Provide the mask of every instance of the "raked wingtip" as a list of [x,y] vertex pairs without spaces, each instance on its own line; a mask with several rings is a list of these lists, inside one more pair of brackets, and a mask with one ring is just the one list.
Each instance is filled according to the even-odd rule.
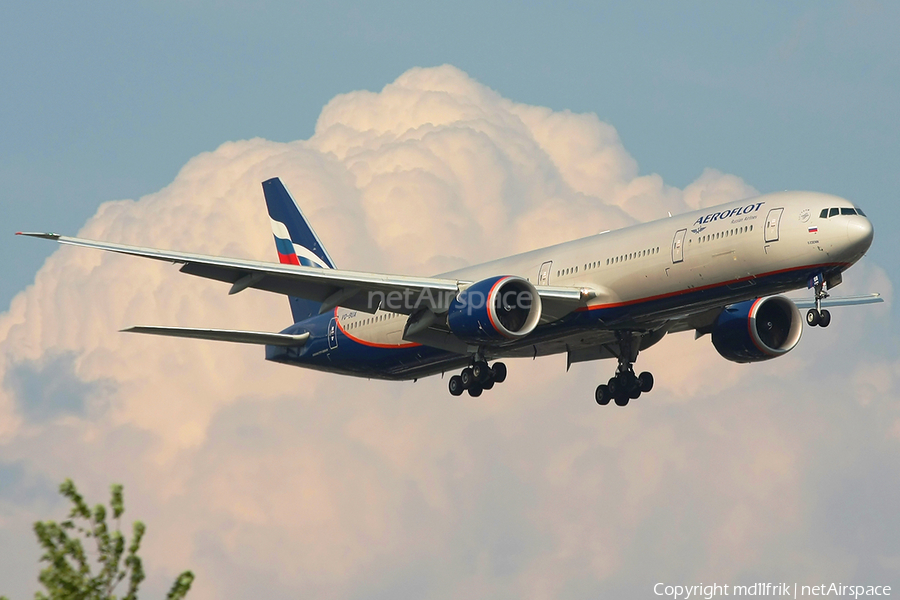
[[16,232],[15,236],[16,235],[46,239],[53,240],[59,240],[60,237],[63,237],[59,234],[53,233],[29,232]]

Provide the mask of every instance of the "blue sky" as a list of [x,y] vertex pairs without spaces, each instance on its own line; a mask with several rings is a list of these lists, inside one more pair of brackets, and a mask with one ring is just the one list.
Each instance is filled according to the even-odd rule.
[[[590,3],[555,5],[506,3],[300,2],[241,3],[196,1],[188,2],[17,3],[5,9],[0,29],[3,128],[0,138],[0,201],[8,229],[49,229],[72,233],[105,200],[139,197],[167,185],[187,159],[227,141],[255,137],[284,141],[309,137],[322,106],[336,94],[359,89],[378,90],[410,67],[450,63],[515,101],[595,114],[615,126],[643,173],[659,173],[669,185],[684,186],[708,166],[738,175],[760,190],[811,189],[855,198],[873,213],[880,234],[871,256],[888,258],[887,237],[900,223],[900,210],[893,198],[900,187],[900,115],[900,49],[895,35],[900,9],[895,3]],[[0,303],[24,287],[50,250],[6,236],[0,243],[4,255],[18,257],[0,282]]]
[[[177,571],[196,570],[195,597],[315,597],[542,598],[650,597],[653,583],[851,580],[872,585],[899,581],[900,347],[891,285],[900,279],[897,248],[900,135],[900,4],[875,2],[494,4],[193,2],[24,2],[4,8],[0,25],[0,209],[8,230],[0,239],[0,502],[0,594],[23,598],[34,592],[38,554],[29,523],[65,514],[54,490],[63,477],[74,477],[92,501],[103,499],[112,481],[125,483],[128,516],[148,522],[148,595],[162,597]],[[339,264],[395,272],[440,272],[447,261],[469,260],[597,232],[646,212],[688,207],[687,192],[804,189],[834,193],[857,201],[875,222],[876,238],[869,256],[845,275],[842,293],[886,292],[885,305],[836,310],[830,329],[808,329],[789,356],[757,365],[730,364],[689,333],[673,335],[641,355],[639,366],[657,375],[654,393],[622,410],[597,411],[592,389],[615,368],[608,360],[567,366],[563,357],[509,361],[510,379],[481,399],[449,399],[444,379],[391,383],[344,378],[263,362],[258,348],[118,334],[128,324],[153,324],[277,330],[290,318],[283,298],[252,291],[229,297],[222,285],[179,275],[175,267],[13,237],[14,230],[45,230],[233,256],[274,257],[258,182],[274,174],[283,175]],[[463,115],[473,106],[493,125],[475,136]],[[397,196],[408,202],[402,228],[394,215]],[[647,202],[630,204],[626,194],[642,192]]]

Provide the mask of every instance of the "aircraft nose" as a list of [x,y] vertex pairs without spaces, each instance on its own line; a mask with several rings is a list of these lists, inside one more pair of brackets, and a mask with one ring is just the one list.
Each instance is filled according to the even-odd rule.
[[848,218],[847,231],[848,241],[851,247],[856,251],[860,253],[865,253],[871,245],[874,235],[874,230],[870,221],[864,217]]

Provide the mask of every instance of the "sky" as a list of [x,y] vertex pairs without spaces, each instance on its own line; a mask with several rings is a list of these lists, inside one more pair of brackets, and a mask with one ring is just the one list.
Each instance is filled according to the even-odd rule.
[[[900,468],[900,352],[892,287],[900,275],[896,258],[900,74],[899,9],[891,3],[587,3],[562,6],[394,3],[193,2],[33,3],[6,8],[1,23],[0,209],[3,216],[0,334],[0,593],[23,598],[36,590],[38,550],[29,528],[33,520],[65,516],[55,487],[70,476],[97,502],[115,480],[125,484],[127,518],[146,520],[147,597],[162,597],[175,574],[189,567],[198,575],[191,597],[299,597],[544,598],[651,597],[654,582],[836,581],[900,585],[900,525],[896,474]],[[593,404],[593,388],[615,369],[609,362],[577,364],[566,374],[564,358],[509,362],[509,380],[478,399],[450,397],[441,378],[398,384],[342,378],[265,363],[258,349],[196,341],[139,339],[116,332],[134,323],[278,330],[290,319],[285,299],[253,290],[230,298],[221,285],[183,276],[175,268],[13,237],[14,230],[48,230],[134,244],[268,260],[274,259],[259,181],[281,175],[340,267],[425,275],[693,208],[781,189],[809,189],[845,196],[865,208],[875,224],[875,242],[867,257],[846,274],[839,294],[882,292],[885,305],[835,310],[831,328],[806,331],[797,349],[774,362],[736,366],[718,356],[707,339],[675,334],[642,355],[638,367],[654,372],[657,388],[624,410]]]

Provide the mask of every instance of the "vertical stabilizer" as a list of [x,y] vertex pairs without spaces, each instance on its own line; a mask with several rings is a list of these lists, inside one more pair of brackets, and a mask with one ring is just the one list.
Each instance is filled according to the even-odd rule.
[[[280,263],[330,269],[335,268],[334,263],[304,215],[279,178],[276,177],[263,182],[262,185],[266,201],[277,252]],[[321,303],[296,297],[288,297],[295,323],[318,314]]]

